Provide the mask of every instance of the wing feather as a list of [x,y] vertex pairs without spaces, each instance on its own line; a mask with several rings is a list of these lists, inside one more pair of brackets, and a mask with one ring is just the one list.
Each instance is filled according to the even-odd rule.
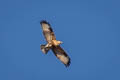
[[51,25],[46,21],[44,20],[39,23],[41,24],[43,31],[43,33],[47,42],[49,42],[54,39],[56,39],[53,31],[51,27]]
[[67,67],[70,65],[70,58],[69,57],[63,49],[59,46],[53,46],[52,50],[53,52],[60,61]]

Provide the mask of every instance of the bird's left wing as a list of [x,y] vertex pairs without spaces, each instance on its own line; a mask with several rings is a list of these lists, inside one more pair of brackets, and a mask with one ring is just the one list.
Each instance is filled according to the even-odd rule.
[[70,58],[69,57],[63,49],[59,46],[54,46],[53,45],[52,50],[58,59],[67,67],[70,65]]

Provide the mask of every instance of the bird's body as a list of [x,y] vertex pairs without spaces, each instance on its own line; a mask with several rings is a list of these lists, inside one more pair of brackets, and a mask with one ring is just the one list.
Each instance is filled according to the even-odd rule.
[[40,47],[43,53],[47,54],[47,52],[51,49],[57,58],[64,64],[65,64],[66,67],[70,65],[70,59],[68,55],[66,53],[60,46],[60,44],[63,42],[56,40],[56,38],[52,29],[50,25],[47,21],[44,20],[39,23],[41,24],[43,31],[43,33],[47,42],[47,44],[45,45],[41,45]]
[[48,47],[55,46],[59,46],[62,42],[57,40],[52,40],[45,46]]

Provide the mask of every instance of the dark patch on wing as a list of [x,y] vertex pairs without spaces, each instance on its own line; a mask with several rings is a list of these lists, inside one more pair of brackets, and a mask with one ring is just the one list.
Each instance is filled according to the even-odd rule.
[[53,31],[51,27],[50,26],[49,29],[52,33]]
[[48,24],[50,26],[49,22],[45,21],[47,20],[44,20],[40,21],[41,26],[43,24],[41,23]]

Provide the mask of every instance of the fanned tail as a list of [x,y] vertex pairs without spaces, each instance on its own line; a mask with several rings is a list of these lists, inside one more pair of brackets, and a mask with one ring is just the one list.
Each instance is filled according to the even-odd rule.
[[50,47],[44,47],[47,45],[41,45],[40,48],[44,54],[48,54],[47,53],[50,49]]

